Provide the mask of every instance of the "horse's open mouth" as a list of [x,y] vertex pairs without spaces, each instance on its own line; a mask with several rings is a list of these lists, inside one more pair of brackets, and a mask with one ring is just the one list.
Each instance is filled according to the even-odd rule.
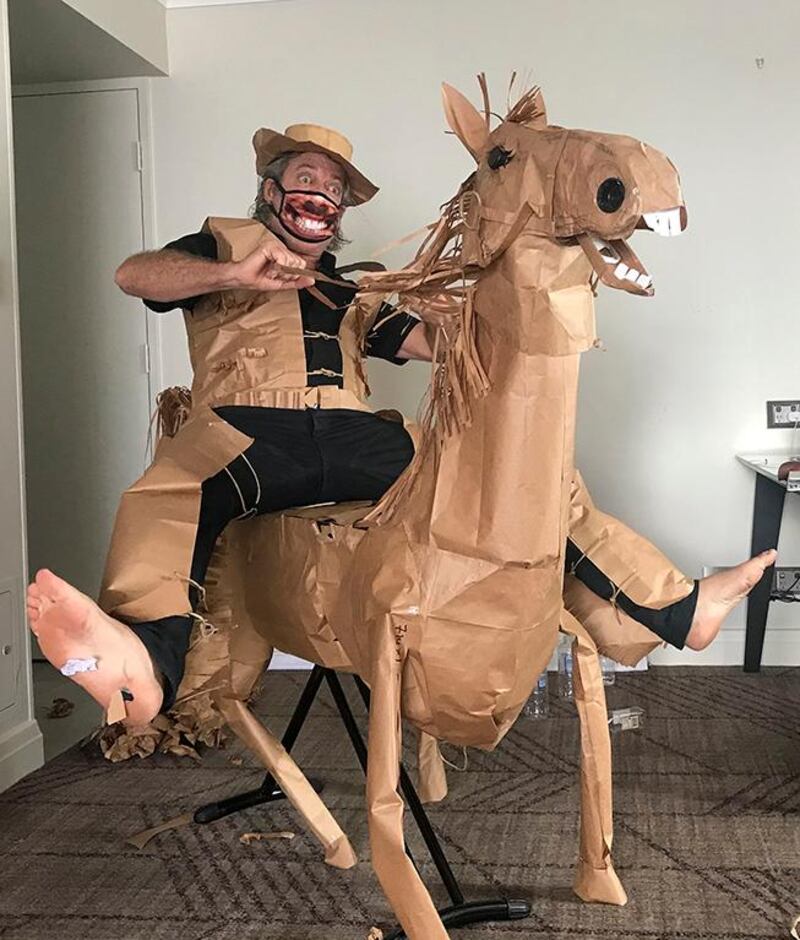
[[593,241],[604,263],[609,266],[615,278],[620,281],[625,281],[638,286],[646,291],[651,288],[652,278],[647,272],[635,254],[624,240],[605,241],[594,237]]
[[[599,278],[608,286],[647,296],[653,296],[652,278],[644,266],[625,240],[621,239],[606,240],[598,237],[582,234],[578,239]],[[686,213],[679,207],[667,210],[642,214],[636,229],[647,229],[663,236],[675,236],[680,234],[685,227]]]

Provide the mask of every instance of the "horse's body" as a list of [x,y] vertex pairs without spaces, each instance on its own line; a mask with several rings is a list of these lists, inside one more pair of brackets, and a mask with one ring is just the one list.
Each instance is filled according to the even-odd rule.
[[[354,860],[345,838],[283,750],[249,713],[245,701],[274,647],[363,677],[372,687],[368,792],[373,862],[386,894],[411,940],[447,937],[424,885],[403,851],[401,800],[396,792],[401,716],[430,737],[492,749],[509,730],[554,650],[560,627],[577,637],[576,696],[582,717],[585,764],[581,859],[576,888],[584,898],[622,903],[626,897],[610,862],[611,818],[608,733],[600,673],[592,640],[563,606],[564,548],[568,536],[638,603],[662,606],[688,594],[692,586],[653,547],[593,507],[574,468],[573,455],[579,355],[594,344],[593,276],[641,295],[651,293],[649,278],[622,240],[648,218],[652,227],[681,227],[683,209],[677,175],[665,157],[633,140],[547,126],[539,94],[528,94],[496,130],[452,89],[445,101],[451,125],[479,163],[413,263],[401,272],[368,276],[361,285],[366,295],[392,292],[438,328],[436,371],[430,409],[415,461],[378,508],[342,507],[282,513],[235,527],[224,574],[238,627],[230,635],[230,664],[215,676],[227,675],[225,691],[214,693],[224,717],[275,773],[327,849],[328,862],[345,866]],[[629,624],[617,634],[618,659],[628,645],[640,655],[656,644],[653,634]]]

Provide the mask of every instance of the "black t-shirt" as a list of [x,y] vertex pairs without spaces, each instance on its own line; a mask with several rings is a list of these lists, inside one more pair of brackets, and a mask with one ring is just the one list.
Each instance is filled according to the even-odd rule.
[[[316,285],[317,290],[334,303],[336,308],[330,308],[304,289],[299,292],[309,386],[326,385],[342,386],[342,357],[338,334],[342,318],[352,302],[356,292],[355,283],[333,284],[320,281]],[[372,328],[366,338],[366,354],[372,357],[385,359],[400,366],[408,361],[396,356],[408,334],[420,321],[409,314],[397,311],[389,304],[384,303],[379,310]],[[211,260],[218,260],[217,244],[214,236],[206,232],[198,232],[180,238],[165,245],[165,250],[175,250]],[[164,302],[145,300],[146,306],[157,313],[179,308],[191,310],[202,297],[193,297]],[[336,257],[326,251],[320,259],[319,271],[336,278]]]

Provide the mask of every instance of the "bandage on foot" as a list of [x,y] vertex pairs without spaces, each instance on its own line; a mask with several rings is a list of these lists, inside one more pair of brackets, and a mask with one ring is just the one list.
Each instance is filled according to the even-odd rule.
[[777,552],[773,549],[760,554],[737,566],[714,574],[700,581],[697,605],[692,625],[687,636],[686,645],[693,650],[701,650],[708,646],[716,637],[726,617],[750,592],[759,582],[767,569],[775,563]]
[[38,572],[27,593],[27,612],[31,630],[37,637],[40,648],[50,663],[88,692],[106,711],[109,724],[122,719],[130,726],[146,725],[157,715],[162,703],[163,693],[151,659],[143,643],[129,627],[105,614],[91,599],[45,568]]

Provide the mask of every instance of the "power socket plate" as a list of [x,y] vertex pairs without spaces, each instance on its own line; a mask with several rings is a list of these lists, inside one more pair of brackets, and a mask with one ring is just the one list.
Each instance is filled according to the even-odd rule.
[[795,567],[775,567],[773,577],[773,584],[772,588],[774,593],[789,594],[800,599],[800,566]]
[[772,400],[767,402],[767,428],[793,428],[800,425],[800,400]]

